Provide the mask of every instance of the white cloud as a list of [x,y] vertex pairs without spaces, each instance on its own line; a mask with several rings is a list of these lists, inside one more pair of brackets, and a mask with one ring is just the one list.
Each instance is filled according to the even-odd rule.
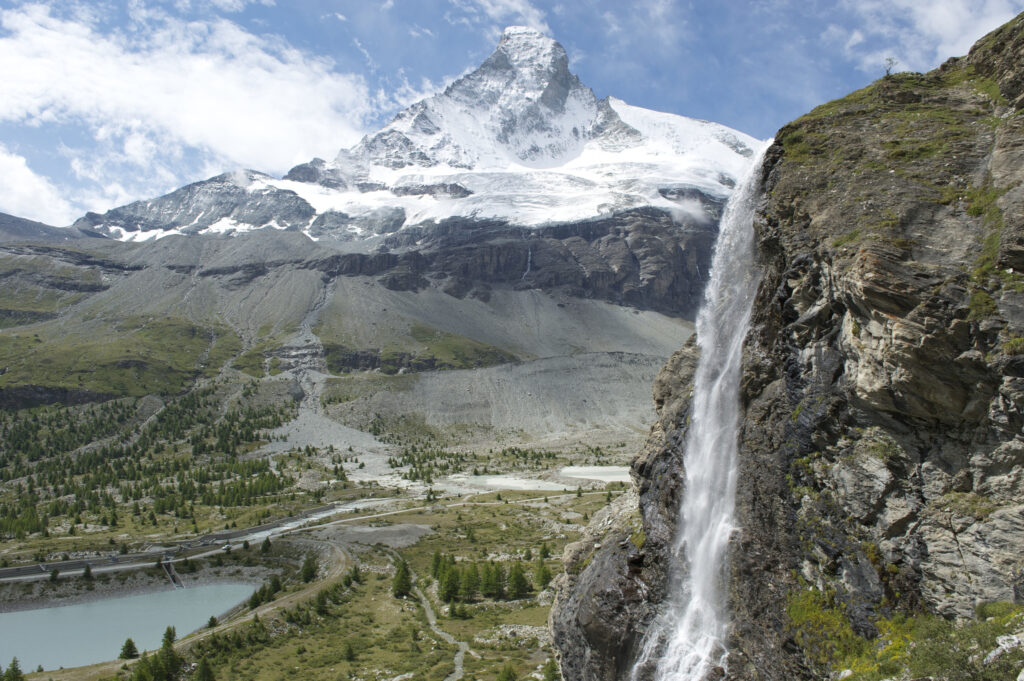
[[916,0],[845,0],[843,4],[861,25],[846,29],[845,52],[864,71],[878,71],[888,57],[897,58],[902,65],[913,70],[924,71],[935,67],[949,57],[964,55],[976,40],[1024,10],[1024,0],[933,0],[927,3]]
[[681,39],[685,23],[678,14],[676,4],[668,0],[642,0],[638,5],[646,16],[647,28],[649,35],[654,35],[666,46],[676,43]]
[[66,151],[79,175],[109,189],[97,189],[98,196],[122,195],[115,180],[128,181],[128,193],[137,198],[181,184],[182,172],[202,167],[248,167],[279,173],[314,156],[332,157],[338,149],[356,142],[377,114],[369,89],[361,76],[336,73],[332,61],[299,52],[280,39],[259,37],[224,19],[209,23],[185,22],[154,12],[128,32],[102,33],[92,19],[55,17],[47,7],[35,4],[0,12],[0,59],[4,74],[0,81],[0,122],[39,126],[55,124],[83,127],[93,139],[95,148],[73,148]]
[[605,35],[610,41],[605,47],[619,56],[629,54],[631,61],[635,61],[635,56],[638,52],[661,58],[672,58],[683,49],[689,29],[689,18],[693,10],[685,4],[667,0],[636,0],[631,3],[616,3],[599,15],[598,19]]
[[207,0],[222,11],[229,12],[239,12],[243,10],[246,5],[257,3],[267,6],[272,6],[275,4],[274,0]]
[[545,19],[545,12],[537,8],[528,0],[451,0],[452,4],[469,13],[479,22],[485,20],[498,24],[502,27],[508,24],[519,24],[532,27],[550,36],[551,30]]
[[369,52],[358,38],[353,38],[352,43],[362,55],[370,71],[376,71],[377,65],[371,54]]
[[622,28],[621,24],[615,15],[611,11],[607,11],[602,14],[602,19],[604,23],[606,34],[611,35],[622,33]]
[[18,216],[61,226],[70,223],[75,213],[60,191],[46,178],[32,171],[25,158],[9,150],[0,142],[0,175],[3,179],[3,190],[0,194],[0,211]]
[[446,76],[440,85],[425,77],[421,78],[418,86],[410,83],[405,71],[400,71],[397,75],[398,82],[397,86],[392,86],[388,90],[382,89],[378,90],[375,99],[376,106],[382,110],[400,110],[437,93],[461,76]]

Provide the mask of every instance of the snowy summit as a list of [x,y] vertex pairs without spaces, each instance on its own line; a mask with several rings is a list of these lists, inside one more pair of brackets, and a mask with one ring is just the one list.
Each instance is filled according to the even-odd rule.
[[721,125],[634,107],[614,98],[599,99],[570,72],[567,54],[558,42],[529,27],[507,27],[497,47],[479,68],[451,84],[445,91],[408,107],[377,133],[367,136],[329,162],[319,159],[295,167],[282,179],[250,171],[222,175],[154,200],[133,203],[102,215],[90,214],[75,224],[128,240],[143,240],[170,234],[239,232],[268,227],[301,231],[314,238],[359,241],[414,226],[428,226],[452,218],[499,221],[526,227],[596,218],[639,207],[651,207],[699,221],[705,218],[707,200],[723,202],[750,162],[758,140]]

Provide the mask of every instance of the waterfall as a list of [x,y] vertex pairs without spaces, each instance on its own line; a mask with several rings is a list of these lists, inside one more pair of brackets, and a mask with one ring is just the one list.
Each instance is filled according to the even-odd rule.
[[655,665],[655,679],[662,681],[702,681],[714,667],[726,667],[728,618],[722,591],[725,581],[725,555],[734,525],[739,388],[743,341],[747,335],[752,304],[761,275],[756,269],[752,221],[758,194],[763,149],[729,200],[723,215],[703,304],[697,318],[696,331],[700,354],[694,379],[684,453],[685,481],[673,554],[675,560],[669,574],[672,592],[666,612],[650,626],[631,677],[638,679]]

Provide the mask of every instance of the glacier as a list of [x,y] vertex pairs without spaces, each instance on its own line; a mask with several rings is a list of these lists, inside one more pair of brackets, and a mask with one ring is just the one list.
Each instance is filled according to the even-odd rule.
[[722,205],[751,162],[758,140],[722,125],[636,107],[614,98],[599,99],[570,72],[567,54],[558,42],[529,27],[506,28],[495,51],[475,70],[452,83],[448,88],[401,111],[388,125],[327,161],[318,158],[294,168],[282,178],[250,170],[237,170],[183,188],[167,196],[85,216],[74,225],[126,241],[142,241],[177,234],[234,234],[266,228],[300,231],[310,237],[375,247],[382,236],[415,227],[431,227],[452,219],[498,222],[528,228],[600,218],[643,206],[663,211],[685,222],[717,222],[714,209]]

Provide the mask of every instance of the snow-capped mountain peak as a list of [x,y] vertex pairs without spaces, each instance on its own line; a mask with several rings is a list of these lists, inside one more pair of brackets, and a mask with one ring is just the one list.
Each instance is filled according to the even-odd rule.
[[535,30],[527,27],[513,26],[505,30],[495,51],[478,69],[450,86],[446,94],[454,98],[463,99],[484,95],[488,101],[480,102],[486,106],[502,103],[510,105],[503,108],[516,108],[513,98],[520,97],[528,101],[538,101],[552,111],[563,111],[569,87],[582,88],[578,80],[569,72],[567,54],[559,43]]
[[392,167],[447,165],[454,168],[497,169],[516,163],[531,167],[553,167],[578,154],[591,136],[600,111],[593,93],[569,72],[567,55],[559,43],[528,27],[510,27],[504,32],[497,48],[479,68],[451,84],[444,92],[423,100],[402,112],[380,132],[364,139],[354,150],[342,152],[337,161],[343,166],[355,162]]
[[303,232],[313,237],[366,243],[368,248],[380,238],[406,228],[428,227],[452,218],[534,227],[605,217],[641,207],[670,214],[680,224],[713,223],[717,211],[751,161],[755,139],[721,125],[635,107],[613,98],[599,99],[569,71],[568,55],[559,43],[529,27],[506,28],[497,47],[481,65],[440,92],[409,107],[378,132],[367,137],[329,162],[317,159],[292,169],[282,180],[255,174],[243,188],[210,180],[153,201],[139,202],[99,215],[87,215],[80,226],[94,228],[123,239],[146,239],[173,233],[241,232],[268,226]]

